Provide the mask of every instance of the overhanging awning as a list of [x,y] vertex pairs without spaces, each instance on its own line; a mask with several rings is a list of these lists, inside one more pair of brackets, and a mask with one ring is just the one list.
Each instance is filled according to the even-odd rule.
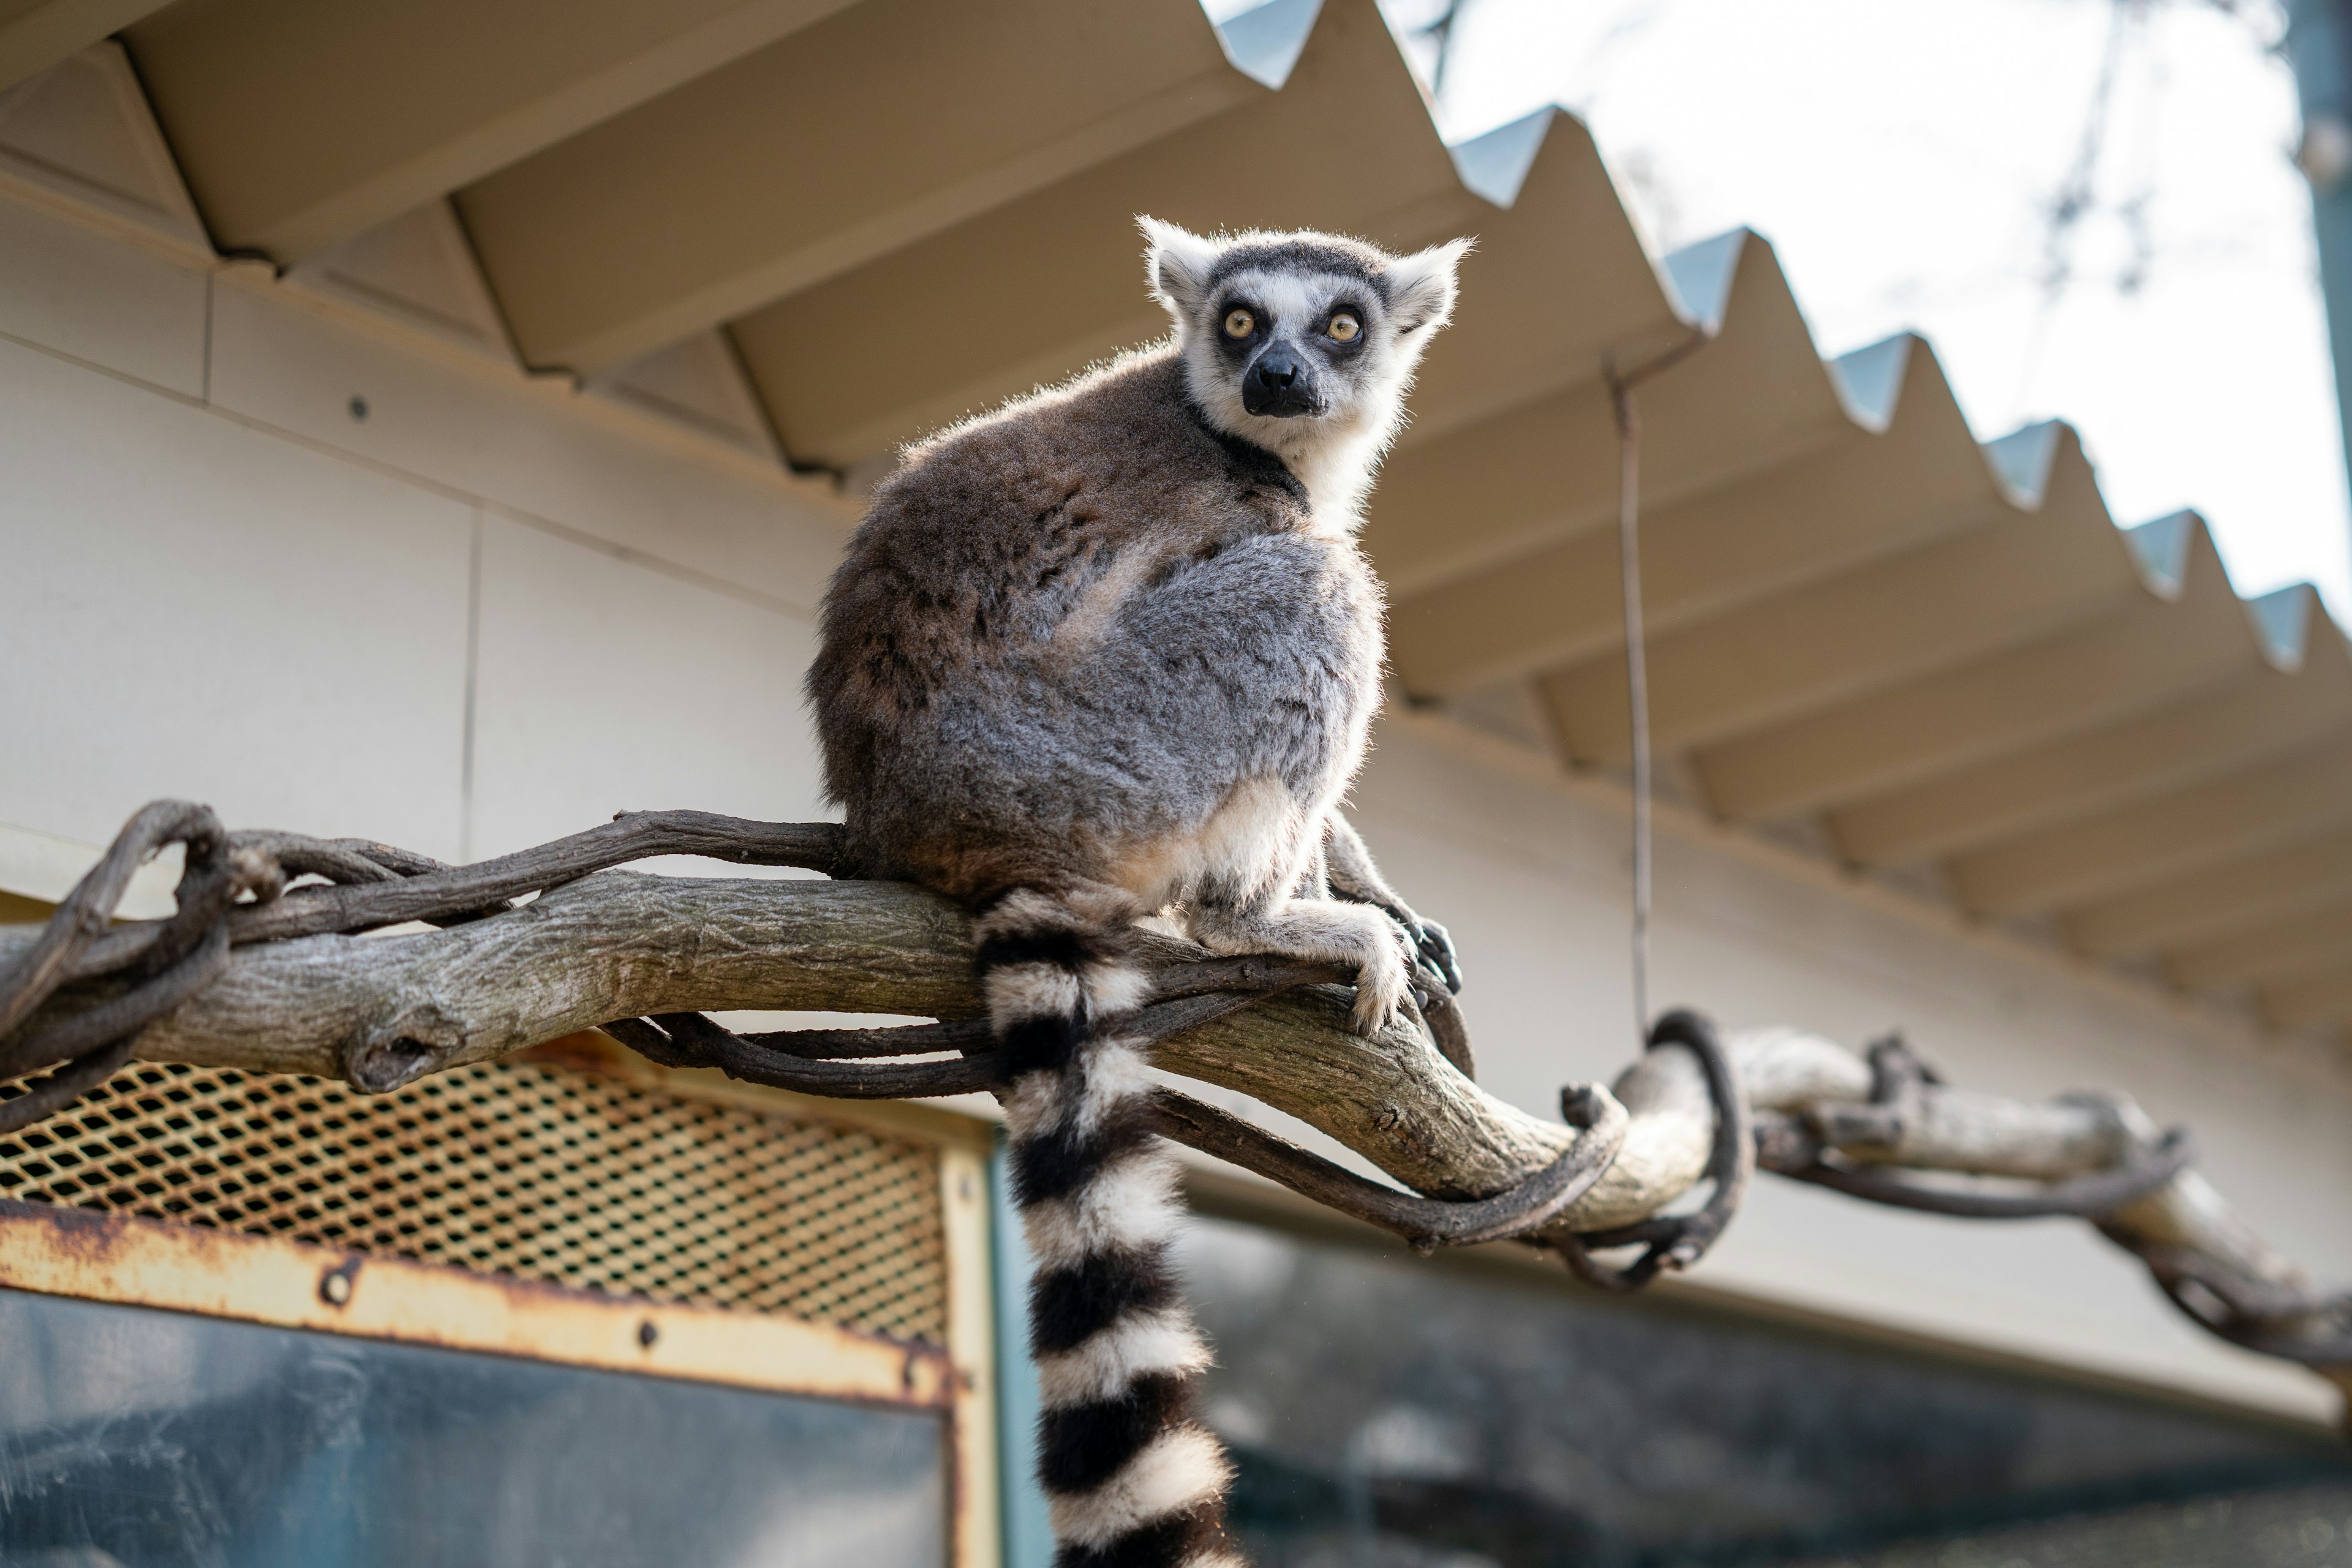
[[1475,233],[1459,321],[1433,350],[1365,538],[1392,592],[1396,675],[1412,696],[1489,714],[1513,703],[1566,761],[1608,769],[1628,751],[1613,530],[1616,452],[1602,367],[1636,364],[1699,332],[1705,344],[1643,390],[1645,565],[1656,738],[1692,804],[1727,820],[1802,833],[1858,869],[1936,887],[1969,911],[2038,928],[2094,958],[2137,962],[2186,990],[2247,994],[2281,1026],[2352,1024],[2352,656],[2308,587],[2243,602],[2231,591],[2203,521],[2187,512],[2119,530],[2071,429],[2041,424],[1984,447],[1973,440],[1931,347],[1905,336],[1824,363],[1765,240],[1737,233],[1652,262],[1581,124],[1552,111],[1448,148],[1371,0],[1280,0],[1216,29],[1191,0],[417,0],[396,6],[319,6],[301,0],[184,0],[160,6],[0,5],[0,73],[24,74],[129,19],[129,51],[216,245],[295,264],[445,196],[452,202],[523,364],[596,376],[694,334],[721,330],[791,458],[867,477],[907,438],[1160,331],[1140,283],[1138,211],[1202,227],[1323,226],[1402,247]]

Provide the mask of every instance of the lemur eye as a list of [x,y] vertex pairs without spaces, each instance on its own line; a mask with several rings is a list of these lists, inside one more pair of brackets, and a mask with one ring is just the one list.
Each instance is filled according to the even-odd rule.
[[1242,339],[1249,337],[1255,330],[1256,322],[1253,312],[1245,309],[1236,308],[1227,313],[1223,321],[1223,330],[1230,338]]
[[1341,342],[1349,342],[1357,340],[1361,330],[1360,321],[1354,314],[1345,311],[1334,313],[1327,328],[1328,335],[1335,341]]

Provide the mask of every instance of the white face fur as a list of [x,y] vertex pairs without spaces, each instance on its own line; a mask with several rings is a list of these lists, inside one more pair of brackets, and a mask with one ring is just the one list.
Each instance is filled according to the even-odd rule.
[[1277,455],[1307,489],[1319,529],[1351,532],[1379,459],[1402,423],[1403,398],[1422,353],[1454,306],[1456,267],[1471,243],[1462,239],[1399,258],[1357,242],[1309,232],[1206,237],[1146,216],[1139,221],[1150,242],[1148,275],[1153,292],[1172,317],[1192,395],[1213,426]]

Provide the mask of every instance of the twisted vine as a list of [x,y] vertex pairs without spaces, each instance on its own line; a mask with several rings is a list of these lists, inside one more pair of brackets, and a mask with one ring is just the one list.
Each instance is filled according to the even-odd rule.
[[[460,868],[371,841],[226,830],[207,807],[163,800],[140,811],[44,926],[0,931],[0,1133],[17,1131],[68,1106],[139,1055],[258,1064],[265,1033],[301,1034],[299,1012],[384,984],[397,1006],[294,1064],[383,1093],[431,1070],[513,1051],[592,1023],[652,1060],[829,1098],[923,1098],[999,1088],[989,1033],[971,994],[959,916],[944,903],[894,885],[842,883],[853,941],[795,950],[786,907],[810,885],[646,879],[614,868],[666,854],[830,874],[848,862],[838,826],[763,824],[698,812],[642,813],[514,855]],[[1468,1030],[1447,991],[1426,984],[1404,1029],[1369,1042],[1339,1034],[1347,970],[1276,957],[1212,957],[1171,939],[1155,939],[1154,996],[1136,1026],[1172,1069],[1244,1089],[1312,1121],[1416,1191],[1374,1181],[1192,1096],[1163,1089],[1155,1107],[1161,1133],[1429,1249],[1509,1239],[1553,1251],[1588,1285],[1621,1292],[1695,1264],[1727,1227],[1757,1168],[1872,1202],[1976,1219],[2081,1216],[2140,1258],[2168,1299],[2199,1327],[2250,1350],[2302,1363],[2352,1388],[2352,1296],[2323,1289],[2262,1244],[2195,1173],[2187,1131],[2158,1131],[2121,1096],[2073,1096],[2040,1108],[1962,1096],[1899,1038],[1878,1042],[1863,1063],[1829,1043],[1781,1030],[1726,1041],[1696,1013],[1668,1013],[1652,1032],[1649,1055],[1610,1088],[1573,1084],[1561,1092],[1562,1125],[1538,1124],[1475,1089]],[[779,1004],[743,975],[790,971],[795,1005],[931,1014],[940,1021],[896,1027],[736,1034],[705,1013]],[[395,943],[346,939],[414,923],[440,929],[416,961],[465,954],[476,994],[415,996],[414,976],[374,977]],[[726,936],[727,973],[691,942],[659,948],[677,974],[610,976],[594,967],[618,942],[672,931],[696,900],[694,937]],[[173,844],[184,853],[173,914],[159,921],[113,920],[137,868]],[[560,985],[563,1005],[504,996],[516,963],[582,973],[606,985]],[[2022,1127],[2007,1148],[1953,1132],[1993,1103]],[[253,1002],[238,987],[261,973],[299,977],[308,1002]],[[1318,1078],[1276,1049],[1281,1042],[1318,1044],[1328,1060]],[[863,931],[857,900],[892,900],[889,921]],[[693,1006],[634,1011],[633,1002],[696,990]],[[1703,1205],[1671,1207],[1704,1184]],[[1412,1104],[1371,1106],[1375,1091]]]

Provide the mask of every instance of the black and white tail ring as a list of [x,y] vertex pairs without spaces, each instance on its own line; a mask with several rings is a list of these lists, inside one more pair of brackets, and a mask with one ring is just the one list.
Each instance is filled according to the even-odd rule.
[[1001,899],[976,922],[980,969],[1003,1073],[1013,1193],[1032,1255],[1031,1343],[1041,1383],[1040,1475],[1058,1545],[1055,1568],[1243,1568],[1223,1533],[1223,1499],[1231,1470],[1219,1441],[1191,1415],[1191,1389],[1211,1357],[1181,1297],[1168,1251],[1181,1210],[1175,1160],[1149,1127],[1150,1081],[1143,1046],[1122,1032],[1147,996],[1148,978],[1129,952],[1125,910],[1022,890]]

